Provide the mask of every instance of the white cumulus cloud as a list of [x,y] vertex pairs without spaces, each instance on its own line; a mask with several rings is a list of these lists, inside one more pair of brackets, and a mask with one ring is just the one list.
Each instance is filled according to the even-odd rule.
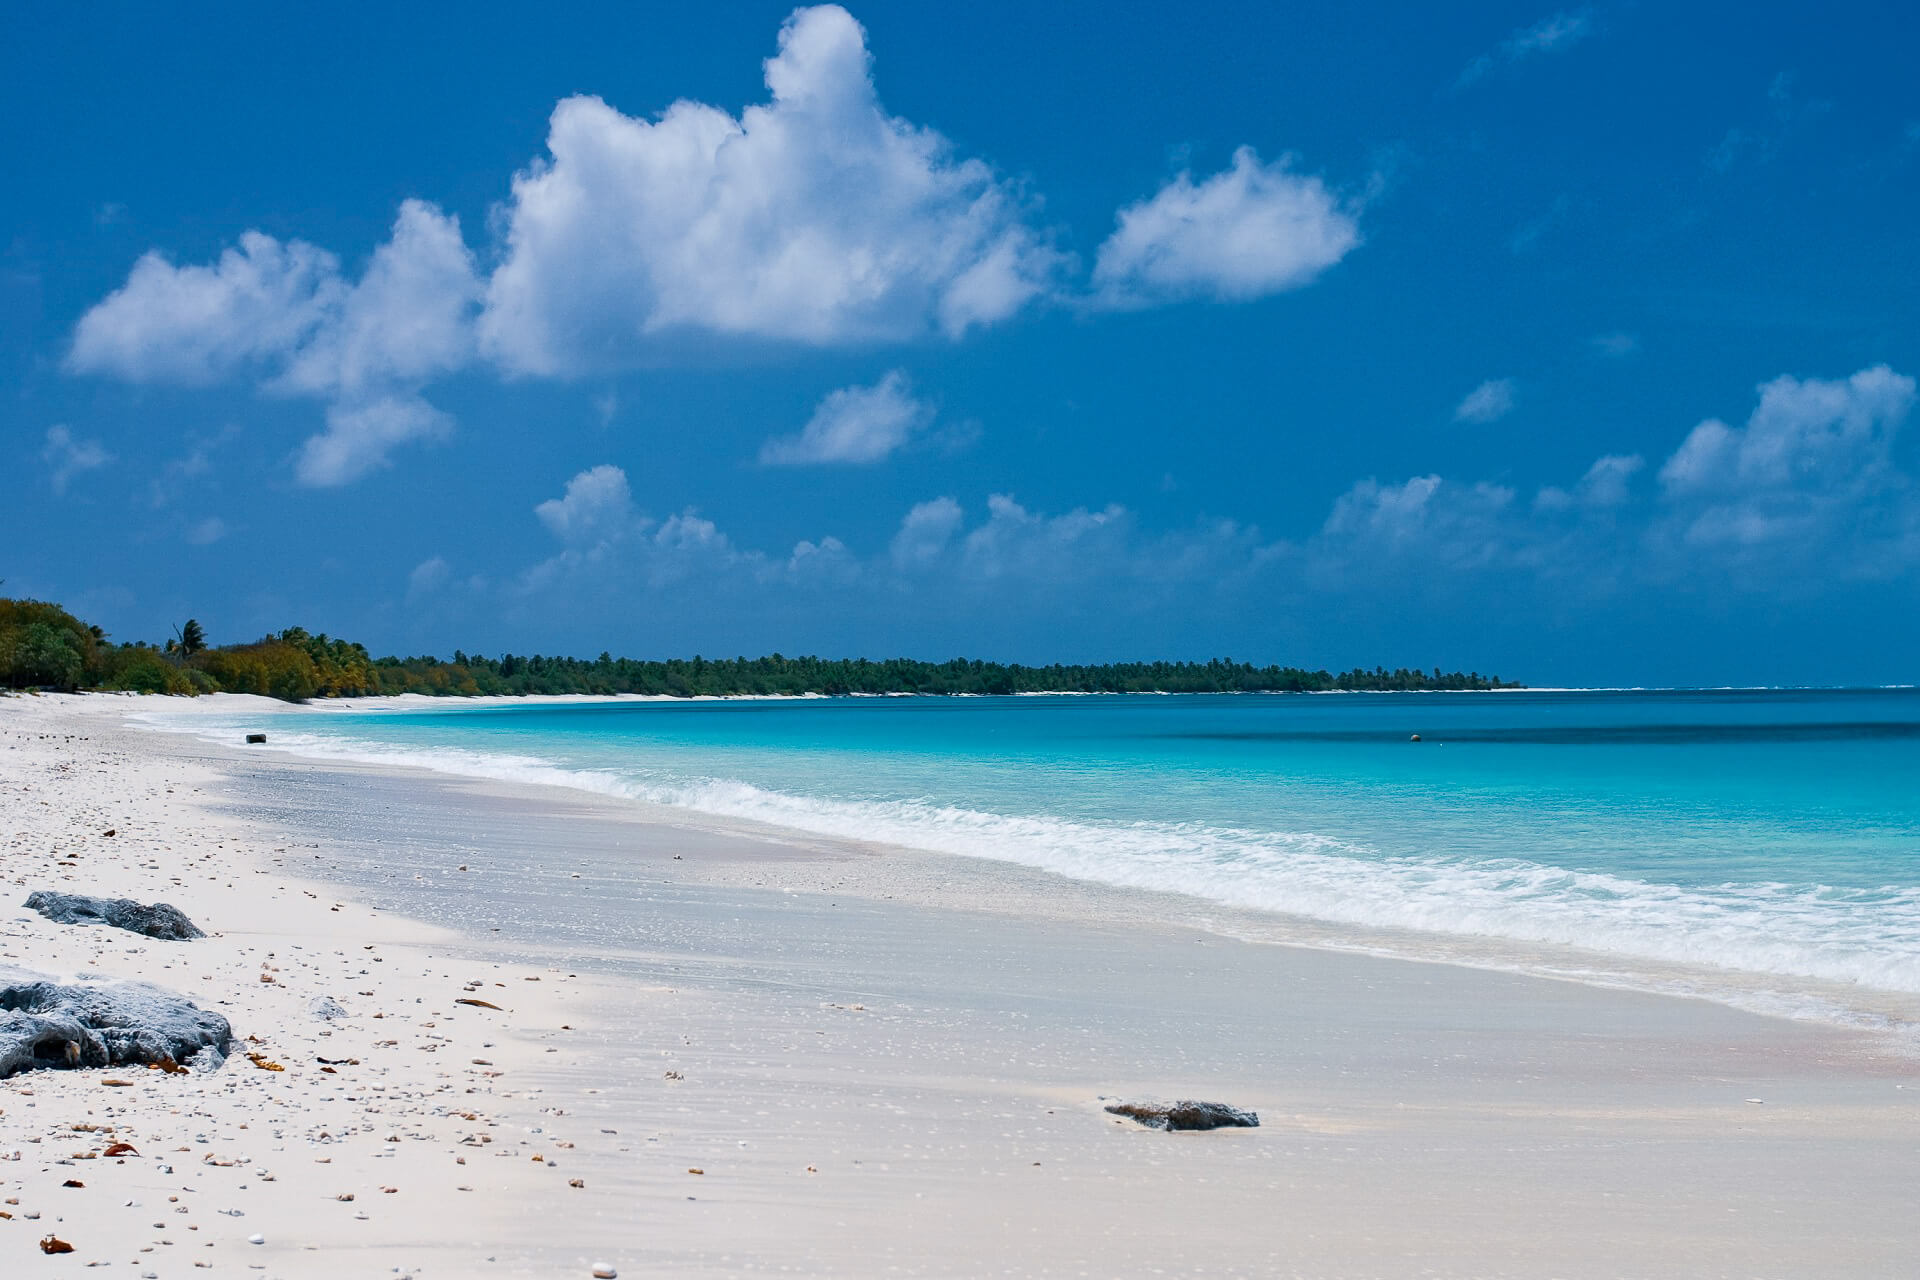
[[1230,168],[1198,182],[1187,171],[1179,174],[1152,197],[1119,211],[1116,229],[1099,248],[1092,278],[1097,304],[1123,309],[1194,298],[1242,302],[1307,285],[1361,242],[1354,212],[1318,177],[1293,172],[1286,158],[1264,165],[1250,146],[1236,150]]
[[1553,486],[1544,487],[1537,493],[1534,505],[1538,511],[1561,511],[1581,508],[1602,509],[1622,506],[1630,500],[1630,482],[1646,465],[1640,455],[1606,455],[1596,460],[1571,491]]
[[914,505],[904,518],[890,545],[891,560],[895,567],[904,570],[923,567],[938,559],[951,543],[964,520],[964,508],[953,498],[944,496]]
[[1512,379],[1495,379],[1481,383],[1465,396],[1452,414],[1455,421],[1487,425],[1508,415],[1516,405],[1516,389]]
[[547,155],[516,176],[505,214],[506,256],[491,280],[481,334],[487,350],[511,371],[550,374],[631,363],[650,338],[680,330],[818,344],[911,339],[934,331],[952,336],[1006,318],[1044,291],[1060,259],[1025,222],[1020,194],[978,159],[957,157],[941,134],[887,114],[875,94],[863,29],[842,7],[827,5],[796,10],[781,28],[778,53],[764,64],[770,100],[735,115],[715,106],[682,100],[651,121],[627,116],[595,96],[568,97],[552,112]]
[[418,439],[442,438],[452,432],[452,418],[415,395],[388,395],[361,402],[337,403],[327,409],[325,430],[304,442],[295,471],[300,482],[311,487],[335,487],[347,484],[388,463],[388,453],[399,444]]
[[1098,572],[1121,561],[1132,532],[1132,517],[1125,509],[1113,503],[1097,512],[1081,507],[1054,517],[1030,511],[1008,495],[989,495],[987,521],[965,535],[962,564],[967,573],[992,580],[1012,574],[1059,582],[1091,570]]
[[248,231],[212,265],[175,266],[155,250],[138,259],[124,285],[92,308],[79,321],[67,363],[76,372],[112,375],[136,383],[208,384],[259,363],[284,359],[308,340],[347,293],[335,256],[303,241],[282,242],[259,231]]
[[568,544],[590,544],[608,541],[620,535],[633,525],[637,517],[626,472],[615,465],[603,464],[577,474],[568,481],[563,497],[542,502],[535,509],[535,514],[557,538]]
[[458,221],[422,201],[403,202],[389,240],[377,248],[365,273],[352,288],[343,291],[311,338],[294,350],[281,382],[287,389],[323,395],[360,393],[370,387],[414,385],[461,367],[470,361],[473,342],[473,315],[482,291],[473,256],[463,241]]
[[1743,560],[1789,552],[1800,558],[1842,545],[1848,552],[1833,564],[1838,572],[1877,575],[1908,564],[1920,550],[1920,509],[1916,509],[1914,477],[1896,465],[1894,439],[1916,402],[1916,381],[1881,364],[1837,380],[1779,377],[1759,387],[1759,404],[1741,428],[1713,418],[1698,424],[1661,468],[1659,479],[1681,541],[1695,548],[1718,548]]
[[1778,378],[1759,387],[1759,403],[1742,429],[1715,419],[1697,425],[1660,471],[1661,481],[1670,494],[1728,493],[1742,495],[1798,489],[1831,490],[1888,468],[1894,435],[1914,405],[1916,381],[1883,365],[1863,370],[1844,380]]
[[[1183,172],[1151,197],[1120,211],[1088,282],[1019,184],[928,128],[888,113],[875,89],[865,31],[844,8],[831,4],[793,10],[763,68],[768,99],[738,111],[682,99],[651,118],[629,116],[595,96],[566,97],[553,108],[545,152],[513,177],[510,196],[494,210],[484,274],[456,219],[421,199],[402,202],[390,234],[356,278],[333,252],[249,229],[213,262],[178,264],[157,250],[138,259],[124,284],[81,317],[66,361],[68,371],[144,383],[205,385],[246,378],[267,394],[325,400],[327,430],[305,442],[296,471],[303,484],[337,486],[384,465],[395,446],[448,433],[452,421],[422,397],[434,380],[486,363],[502,374],[568,377],[659,362],[712,342],[837,346],[910,342],[1002,323],[1040,301],[1128,308],[1199,298],[1238,302],[1305,285],[1360,243],[1356,209],[1319,179],[1241,147],[1228,170],[1200,179]],[[926,420],[903,386],[848,388],[796,437],[768,444],[768,462],[871,461],[893,450]]]
[[873,385],[841,388],[825,396],[799,434],[767,440],[760,453],[760,462],[773,465],[878,462],[907,443],[913,433],[924,428],[934,417],[931,406],[913,396],[910,382],[903,372],[895,370]]
[[409,575],[408,593],[411,598],[435,593],[447,584],[451,576],[451,566],[446,558],[436,555],[415,566]]
[[444,435],[452,421],[417,396],[423,383],[470,361],[481,284],[455,218],[420,200],[403,202],[388,241],[377,248],[359,281],[348,281],[335,256],[300,240],[283,242],[258,231],[247,232],[213,264],[175,266],[156,252],[139,259],[124,285],[81,317],[67,363],[72,371],[115,376],[136,383],[202,385],[245,374],[255,377],[266,391],[329,398],[326,432],[305,442],[297,471],[302,484],[340,485],[384,464],[389,450],[407,440]]

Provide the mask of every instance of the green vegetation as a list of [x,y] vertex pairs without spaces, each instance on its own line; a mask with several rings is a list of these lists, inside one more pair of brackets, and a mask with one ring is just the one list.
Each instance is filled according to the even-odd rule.
[[0,599],[0,687],[129,690],[146,693],[192,694],[217,691],[258,694],[298,702],[309,698],[414,693],[431,695],[642,694],[677,696],[848,694],[1173,693],[1488,690],[1522,686],[1472,673],[1377,668],[1339,673],[1229,661],[1028,666],[956,659],[946,662],[786,657],[650,660],[505,655],[496,659],[456,651],[451,662],[432,657],[372,658],[363,646],[294,628],[248,643],[209,648],[200,624],[190,618],[164,646],[108,643],[104,634],[51,603]]

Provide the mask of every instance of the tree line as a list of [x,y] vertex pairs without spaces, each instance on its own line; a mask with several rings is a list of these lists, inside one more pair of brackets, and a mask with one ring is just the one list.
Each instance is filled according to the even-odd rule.
[[54,603],[0,599],[0,687],[64,690],[96,689],[184,695],[215,692],[251,693],[297,702],[313,698],[413,693],[440,696],[560,694],[696,696],[824,694],[1010,695],[1024,693],[1178,693],[1487,690],[1524,687],[1479,673],[1380,667],[1340,672],[1231,661],[1024,665],[960,659],[937,663],[908,659],[873,660],[783,656],[652,660],[504,654],[496,659],[457,650],[450,661],[430,656],[373,658],[363,645],[293,627],[248,643],[209,647],[199,622],[189,619],[164,644],[117,643]]

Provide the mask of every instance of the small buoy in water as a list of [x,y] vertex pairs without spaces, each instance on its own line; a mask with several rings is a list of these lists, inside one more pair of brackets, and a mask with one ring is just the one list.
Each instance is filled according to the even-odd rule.
[[264,744],[267,740],[265,733],[248,733],[245,738],[245,742],[250,745],[257,744]]
[[1410,741],[1416,743],[1421,741],[1421,735],[1415,733],[1410,736]]

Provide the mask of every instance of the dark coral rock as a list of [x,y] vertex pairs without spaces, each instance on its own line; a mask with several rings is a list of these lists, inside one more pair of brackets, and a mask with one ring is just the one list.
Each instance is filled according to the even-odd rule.
[[230,1025],[224,1016],[200,1008],[179,995],[145,983],[119,982],[102,985],[62,985],[18,970],[0,971],[0,1079],[33,1069],[60,1069],[133,1064],[171,1066],[192,1060],[203,1069],[217,1069],[234,1042]]
[[206,936],[183,912],[167,903],[142,904],[130,899],[109,899],[47,891],[35,891],[23,905],[58,923],[73,924],[105,924],[161,940],[182,941]]
[[1224,1127],[1259,1127],[1258,1114],[1221,1103],[1189,1100],[1171,1102],[1143,1102],[1110,1104],[1104,1108],[1109,1113],[1133,1119],[1147,1127],[1166,1131],[1185,1130],[1208,1130]]

